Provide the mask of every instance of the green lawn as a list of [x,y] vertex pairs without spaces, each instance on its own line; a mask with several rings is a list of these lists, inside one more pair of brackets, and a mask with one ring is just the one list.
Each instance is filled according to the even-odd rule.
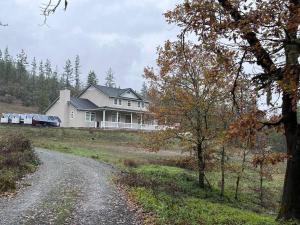
[[21,132],[31,139],[35,146],[46,148],[85,157],[89,157],[112,164],[125,171],[127,175],[117,180],[125,185],[130,196],[141,205],[146,213],[145,220],[154,222],[154,224],[176,224],[180,225],[196,224],[215,225],[224,224],[228,225],[243,224],[253,225],[264,224],[277,224],[275,220],[276,212],[280,198],[283,178],[283,168],[278,169],[279,173],[274,173],[273,179],[265,182],[267,208],[260,206],[257,192],[258,182],[258,176],[257,171],[248,169],[242,179],[239,200],[233,199],[236,174],[232,173],[226,173],[226,183],[225,198],[220,198],[219,189],[220,172],[216,169],[210,170],[207,174],[213,189],[204,191],[197,187],[197,172],[177,167],[179,161],[187,156],[182,156],[178,147],[172,145],[172,150],[151,153],[141,148],[140,144],[143,140],[141,133],[125,131],[109,131],[78,129],[48,128],[40,128],[9,126],[0,126],[0,135],[9,132]]

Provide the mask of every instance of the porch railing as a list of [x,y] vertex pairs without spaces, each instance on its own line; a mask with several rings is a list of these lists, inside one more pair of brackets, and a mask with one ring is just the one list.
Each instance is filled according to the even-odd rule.
[[114,122],[109,121],[101,121],[101,124],[100,128],[118,129],[125,129],[142,130],[150,130],[148,131],[155,130],[159,130],[163,129],[162,126],[156,125],[143,124],[133,123]]

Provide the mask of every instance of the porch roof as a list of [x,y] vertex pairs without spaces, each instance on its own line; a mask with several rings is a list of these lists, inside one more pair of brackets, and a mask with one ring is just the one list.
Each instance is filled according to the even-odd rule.
[[102,111],[106,110],[109,111],[124,112],[140,113],[147,114],[151,114],[151,113],[147,111],[130,109],[117,108],[104,106],[105,107],[100,107],[93,109],[82,109],[80,110],[87,111]]

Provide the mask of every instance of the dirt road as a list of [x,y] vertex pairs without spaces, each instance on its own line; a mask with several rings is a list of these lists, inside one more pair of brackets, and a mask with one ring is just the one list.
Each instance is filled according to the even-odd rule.
[[36,225],[49,224],[62,225],[60,224],[81,225],[115,225],[119,224],[134,225],[138,223],[133,212],[129,210],[123,198],[114,187],[110,180],[114,170],[108,165],[100,163],[91,159],[40,149],[36,149],[42,163],[38,171],[26,178],[24,182],[27,186],[22,188],[15,197],[9,198],[5,197],[0,199],[0,225],[32,224]]

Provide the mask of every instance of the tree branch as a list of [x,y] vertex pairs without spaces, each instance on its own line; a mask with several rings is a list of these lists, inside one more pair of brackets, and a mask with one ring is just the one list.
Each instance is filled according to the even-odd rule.
[[46,24],[47,19],[50,15],[55,13],[58,7],[64,2],[64,10],[66,10],[68,5],[68,0],[57,0],[56,3],[53,4],[52,1],[54,0],[49,0],[47,4],[46,3],[44,7],[42,7],[42,14],[44,17],[44,24]]
[[263,47],[250,25],[244,23],[245,21],[239,11],[235,8],[232,5],[228,0],[218,0],[218,1],[223,8],[228,12],[229,12],[234,21],[238,23],[240,26],[240,30],[242,34],[242,38],[246,40],[250,46],[250,50],[254,55],[257,59],[257,64],[261,66],[263,69],[265,73],[258,77],[256,77],[263,80],[275,80],[274,77],[273,73],[277,71],[277,67],[276,66],[272,60],[269,54]]

